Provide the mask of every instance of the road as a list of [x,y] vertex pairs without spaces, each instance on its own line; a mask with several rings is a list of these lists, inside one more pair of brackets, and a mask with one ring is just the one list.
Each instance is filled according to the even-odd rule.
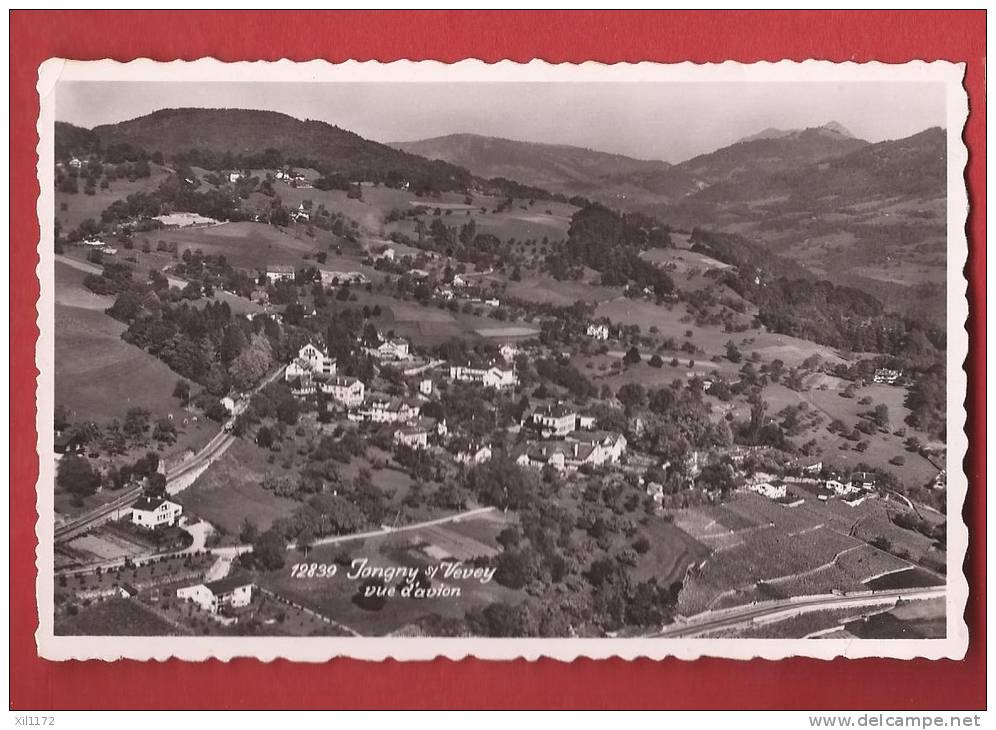
[[[143,491],[140,486],[129,490],[110,502],[56,528],[55,533],[55,544],[63,543],[89,531],[109,520],[118,517],[122,509],[128,508]],[[236,438],[223,428],[207,444],[190,459],[172,469],[166,473],[166,489],[169,494],[176,494],[188,485],[183,483],[183,478],[208,465],[222,455],[234,442]],[[269,375],[254,388],[253,394],[272,382],[284,372],[284,365]],[[235,417],[245,410],[249,400],[248,396],[237,403],[232,417],[225,426],[233,422]]]
[[[495,507],[484,507],[465,511],[448,516],[411,524],[396,528],[383,526],[379,529],[344,535],[336,535],[317,539],[312,543],[312,547],[342,543],[355,540],[408,532],[472,518],[495,511]],[[223,556],[244,554],[252,551],[252,545],[241,545],[222,548],[215,548],[211,550],[212,554]],[[287,545],[288,550],[297,548],[295,543],[291,543]]]
[[705,612],[689,619],[666,627],[661,632],[652,634],[650,638],[695,638],[703,634],[725,629],[735,628],[762,618],[787,618],[804,613],[853,607],[882,605],[895,602],[901,599],[917,600],[944,596],[946,591],[944,585],[925,588],[899,589],[854,595],[817,596],[810,599],[774,601],[760,605],[756,604],[714,612]]
[[[345,535],[331,536],[314,541],[313,546],[333,544],[354,540],[402,533],[472,518],[495,511],[495,507],[484,507],[465,511],[444,517],[396,528],[384,527],[380,529]],[[125,558],[118,558],[58,571],[59,574],[71,575],[82,574],[119,567],[125,564]],[[209,553],[223,560],[230,562],[239,555],[252,552],[252,545],[241,545],[206,549]],[[135,565],[140,565],[151,560],[180,555],[190,552],[191,548],[177,551],[142,555],[133,555],[128,558],[129,562]],[[286,547],[293,550],[296,546],[292,543]]]

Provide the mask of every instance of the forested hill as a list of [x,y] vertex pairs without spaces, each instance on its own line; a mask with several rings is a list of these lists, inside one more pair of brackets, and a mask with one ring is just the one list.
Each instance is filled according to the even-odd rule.
[[263,166],[278,159],[289,164],[314,167],[324,173],[336,172],[352,177],[381,177],[430,178],[443,190],[470,186],[473,177],[464,169],[444,163],[430,161],[363,138],[352,132],[322,121],[303,121],[278,112],[235,109],[186,109],[161,110],[129,121],[97,127],[93,130],[104,148],[123,143],[152,152],[161,152],[167,159],[186,154],[190,163],[212,169],[256,165]]

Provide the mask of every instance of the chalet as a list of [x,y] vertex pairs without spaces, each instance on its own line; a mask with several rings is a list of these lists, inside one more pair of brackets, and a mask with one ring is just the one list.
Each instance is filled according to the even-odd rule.
[[237,608],[247,606],[251,602],[254,585],[244,579],[234,578],[227,578],[219,580],[178,589],[176,593],[178,598],[192,601],[208,612],[215,614],[225,607]]
[[163,497],[156,497],[144,495],[133,504],[131,513],[132,523],[146,529],[154,529],[164,526],[174,526],[182,513],[182,506]]
[[880,368],[875,371],[873,379],[875,383],[893,385],[903,377],[903,371],[899,370],[884,368]]
[[396,430],[393,437],[395,442],[412,449],[419,450],[427,448],[428,444],[429,430],[421,426],[410,426]]
[[493,364],[488,366],[476,366],[469,363],[465,365],[450,365],[450,379],[462,382],[475,382],[489,388],[501,389],[515,387],[518,383],[518,377],[513,367],[501,366]]
[[293,266],[289,265],[272,264],[266,266],[265,274],[267,278],[271,283],[275,283],[279,281],[293,281],[295,277],[295,271]]
[[587,326],[586,335],[597,340],[607,340],[609,337],[609,328],[604,324],[600,324],[592,323]]
[[533,412],[531,417],[531,421],[534,427],[547,437],[553,436],[563,437],[576,429],[578,416],[576,410],[560,403],[555,404],[549,404]]
[[312,343],[308,343],[300,349],[297,357],[287,367],[284,374],[285,380],[292,380],[307,374],[314,376],[323,376],[328,377],[336,374],[337,364],[335,359],[330,357],[326,350],[320,348]]

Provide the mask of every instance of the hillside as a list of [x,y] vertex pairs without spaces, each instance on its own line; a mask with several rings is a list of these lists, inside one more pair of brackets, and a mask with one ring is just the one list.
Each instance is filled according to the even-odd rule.
[[573,146],[535,143],[471,134],[454,134],[418,141],[389,143],[392,147],[427,158],[441,160],[467,169],[476,175],[487,178],[503,177],[555,191],[571,194],[598,195],[612,180],[636,174],[651,174],[665,171],[671,166],[666,162],[642,160]]
[[[168,159],[184,153],[204,167],[226,167],[281,159],[291,164],[315,168],[324,173],[340,173],[352,177],[387,178],[391,176],[432,180],[437,188],[450,189],[470,186],[472,178],[466,170],[446,163],[430,161],[363,138],[354,133],[321,121],[303,121],[278,112],[232,109],[164,109],[129,121],[96,127],[93,131],[104,148],[119,144],[127,144],[150,152],[159,151]],[[190,155],[191,150],[197,150],[197,155]]]

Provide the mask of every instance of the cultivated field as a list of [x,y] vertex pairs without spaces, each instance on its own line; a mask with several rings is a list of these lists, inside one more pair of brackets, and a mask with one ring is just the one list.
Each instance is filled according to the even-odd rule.
[[271,264],[303,265],[303,257],[317,252],[320,247],[319,242],[304,235],[298,238],[282,229],[267,224],[247,222],[235,222],[205,227],[195,227],[166,231],[157,231],[147,235],[154,249],[160,241],[175,242],[181,255],[186,250],[200,250],[207,255],[223,255],[233,267],[248,269],[255,269]]

